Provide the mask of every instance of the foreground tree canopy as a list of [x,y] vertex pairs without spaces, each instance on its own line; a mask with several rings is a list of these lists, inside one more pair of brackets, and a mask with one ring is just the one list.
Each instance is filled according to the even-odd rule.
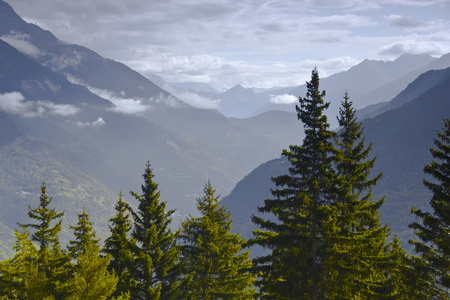
[[[160,194],[149,162],[145,168],[141,193],[130,192],[138,207],[134,211],[120,192],[115,207],[115,214],[110,220],[110,234],[101,245],[85,208],[78,215],[78,223],[72,226],[73,238],[65,248],[60,246],[61,219],[64,213],[50,207],[52,199],[48,197],[45,182],[41,185],[41,194],[37,208],[29,207],[30,224],[20,224],[16,232],[15,256],[0,263],[0,299],[296,299],[449,299],[450,284],[450,121],[446,120],[431,152],[434,160],[423,169],[428,176],[424,183],[433,194],[430,202],[431,212],[412,208],[417,221],[410,225],[419,240],[411,240],[416,255],[408,255],[386,224],[381,224],[379,211],[385,198],[372,199],[372,189],[383,174],[371,174],[377,158],[371,156],[372,143],[366,144],[363,125],[358,121],[349,96],[345,93],[338,117],[340,128],[334,132],[330,130],[325,112],[329,104],[324,101],[326,93],[319,88],[319,72],[313,69],[305,97],[300,97],[296,108],[305,136],[302,145],[293,145],[281,153],[290,161],[289,173],[273,178],[276,188],[272,190],[273,198],[264,200],[264,205],[258,208],[259,212],[269,214],[269,218],[253,215],[252,220],[256,226],[253,238],[247,241],[231,231],[232,218],[229,211],[223,207],[210,182],[205,185],[203,196],[196,201],[200,217],[189,216],[175,232],[170,228],[173,210],[166,211],[166,202],[159,201]],[[250,261],[248,247],[259,245],[266,249],[263,255]]]

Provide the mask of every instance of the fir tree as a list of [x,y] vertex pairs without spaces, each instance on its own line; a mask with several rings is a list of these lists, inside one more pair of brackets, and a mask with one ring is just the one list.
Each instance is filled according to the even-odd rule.
[[139,201],[137,212],[133,213],[134,225],[132,236],[136,242],[134,251],[135,259],[134,278],[136,285],[131,292],[132,299],[176,299],[182,296],[182,288],[186,283],[186,279],[180,279],[181,269],[178,263],[180,251],[176,244],[176,236],[169,227],[174,210],[166,211],[166,203],[159,200],[160,195],[157,184],[153,182],[153,175],[150,163],[147,163],[146,169],[143,175],[144,182],[141,196],[134,192],[130,193]]
[[100,246],[95,236],[96,235],[91,222],[89,222],[89,217],[84,208],[82,213],[78,215],[78,221],[77,226],[70,226],[74,230],[75,240],[70,241],[71,248],[71,252],[76,259],[76,263],[74,269],[74,277],[71,282],[74,292],[71,299],[96,300],[106,299],[115,291],[118,280],[117,276],[107,270],[111,256],[100,257]]
[[267,220],[253,215],[252,221],[264,230],[254,230],[255,238],[249,241],[249,245],[257,244],[271,250],[270,254],[254,259],[255,269],[259,274],[261,279],[258,283],[263,297],[267,298],[288,299],[319,299],[324,297],[323,285],[324,275],[324,266],[326,262],[327,244],[322,241],[327,227],[329,206],[333,195],[331,194],[334,178],[334,172],[332,164],[334,153],[332,142],[333,133],[329,129],[329,125],[323,111],[330,105],[322,100],[326,93],[319,90],[319,74],[315,68],[312,72],[311,81],[307,83],[307,94],[305,98],[299,97],[299,106],[296,106],[298,119],[302,121],[305,133],[305,137],[302,146],[293,145],[289,147],[290,151],[284,149],[283,154],[288,158],[291,164],[288,175],[283,175],[272,179],[278,188],[271,191],[275,199],[267,199],[264,206],[257,209],[261,212],[274,214],[276,221]]
[[89,221],[89,215],[83,207],[82,213],[78,215],[78,221],[77,226],[68,225],[73,231],[75,238],[74,240],[69,241],[68,249],[75,259],[76,259],[79,254],[85,253],[88,245],[94,240],[96,244],[101,239],[95,239],[96,232],[93,229],[92,222]]
[[326,283],[327,297],[334,299],[344,299],[367,298],[373,297],[386,280],[385,268],[390,260],[387,250],[387,242],[390,232],[387,225],[381,225],[379,211],[384,201],[384,197],[376,201],[372,200],[372,188],[381,177],[381,173],[372,178],[368,178],[377,158],[368,159],[373,144],[366,147],[361,124],[357,122],[356,113],[346,92],[339,112],[338,121],[340,128],[335,139],[338,150],[335,163],[337,172],[335,198],[330,209],[330,215],[334,222],[330,222],[327,232],[328,236],[324,237],[330,245],[330,254],[333,258],[327,261],[331,264],[325,268],[328,272]]
[[179,238],[182,242],[182,254],[181,259],[187,275],[194,273],[193,280],[189,288],[193,299],[253,299],[253,276],[246,271],[251,265],[249,258],[249,251],[241,253],[243,241],[238,234],[230,233],[232,221],[229,213],[224,206],[220,207],[220,201],[209,181],[204,188],[204,197],[197,199],[197,208],[202,216],[197,218],[190,216],[186,221],[182,222],[182,227]]
[[132,223],[130,219],[130,207],[122,198],[122,193],[120,193],[119,198],[115,205],[116,215],[110,219],[111,225],[109,226],[110,232],[110,236],[105,241],[105,245],[103,252],[111,256],[111,260],[108,269],[110,272],[114,272],[119,278],[116,290],[113,294],[113,296],[118,296],[124,293],[129,293],[131,288],[137,285],[133,280],[134,259],[131,246],[135,244],[131,237]]
[[413,257],[414,264],[421,277],[427,278],[427,283],[426,288],[429,296],[436,294],[440,297],[449,298],[450,280],[450,119],[445,119],[443,131],[437,133],[437,139],[434,139],[435,149],[431,148],[430,151],[434,160],[429,164],[425,165],[424,172],[432,177],[434,181],[424,179],[424,185],[431,191],[432,195],[430,203],[433,212],[427,212],[420,209],[412,208],[412,212],[418,220],[409,225],[414,229],[415,234],[421,241],[409,240],[414,247],[415,252],[420,256]]

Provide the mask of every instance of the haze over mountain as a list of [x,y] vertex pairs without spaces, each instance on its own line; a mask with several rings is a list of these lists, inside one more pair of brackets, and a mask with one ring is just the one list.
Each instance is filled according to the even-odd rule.
[[[405,54],[393,61],[382,61],[366,60],[348,70],[321,79],[321,86],[327,93],[327,97],[331,104],[330,108],[327,113],[332,127],[337,125],[335,119],[343,95],[347,91],[358,109],[384,102],[388,102],[421,74],[430,70],[450,67],[450,55],[445,55],[439,58],[435,58],[428,55],[417,55]],[[197,100],[209,108],[215,108],[225,116],[243,118],[274,110],[292,111],[293,103],[297,101],[299,96],[304,96],[306,89],[305,84],[295,87],[278,88],[256,92],[252,89],[237,85],[227,91],[220,93],[211,88],[195,89],[193,85],[172,84],[179,88],[176,93],[182,100],[191,101],[194,94],[198,96]],[[160,80],[159,84],[162,88],[171,89],[171,84]]]
[[[66,211],[67,222],[72,224],[79,209],[85,206],[97,224],[104,230],[119,191],[139,190],[145,163],[150,160],[160,187],[162,200],[168,202],[168,207],[178,209],[174,227],[180,218],[195,212],[195,198],[201,194],[204,184],[210,179],[220,194],[227,194],[236,182],[257,165],[278,154],[281,145],[288,145],[297,139],[297,132],[291,124],[295,119],[295,114],[285,114],[281,123],[277,120],[280,114],[270,112],[264,115],[265,122],[261,123],[259,118],[244,120],[226,118],[215,110],[198,109],[184,103],[146,78],[122,64],[102,57],[86,48],[60,41],[50,33],[24,21],[4,2],[0,1],[0,105],[0,132],[4,133],[1,139],[0,153],[3,163],[0,167],[0,198],[3,206],[1,224],[9,238],[5,239],[4,245],[11,245],[13,238],[11,230],[26,217],[28,206],[37,202],[40,183],[46,180],[49,194],[55,196],[55,205]],[[281,133],[276,132],[273,123],[284,124],[286,129]]]

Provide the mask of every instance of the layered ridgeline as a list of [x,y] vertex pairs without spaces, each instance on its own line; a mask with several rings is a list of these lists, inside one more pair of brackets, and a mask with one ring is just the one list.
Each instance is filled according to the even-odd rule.
[[[414,219],[410,209],[414,207],[429,210],[429,204],[430,195],[427,189],[422,183],[423,178],[427,178],[423,171],[424,165],[430,162],[432,158],[429,149],[434,146],[433,140],[436,136],[436,130],[442,127],[442,120],[447,117],[450,110],[450,102],[447,97],[450,92],[450,69],[426,72],[409,85],[406,89],[386,105],[391,109],[373,118],[369,118],[362,121],[366,143],[373,142],[372,157],[378,157],[372,171],[373,175],[383,172],[383,176],[373,190],[375,200],[386,194],[386,199],[380,211],[384,223],[388,222],[393,232],[398,235],[404,246],[408,248],[407,240],[412,236],[413,232],[407,227]],[[231,210],[234,221],[234,230],[239,231],[247,238],[252,237],[252,230],[255,226],[249,217],[253,214],[260,215],[257,211],[257,207],[264,205],[264,199],[272,198],[270,190],[276,187],[270,178],[288,173],[289,163],[285,157],[269,161],[259,166],[236,185],[235,189],[228,196],[223,199],[223,204]],[[302,130],[300,122],[297,130]]]

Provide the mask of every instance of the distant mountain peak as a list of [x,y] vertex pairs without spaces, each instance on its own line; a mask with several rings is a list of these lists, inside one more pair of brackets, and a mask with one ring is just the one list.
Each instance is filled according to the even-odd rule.
[[238,84],[223,93],[225,94],[224,95],[232,96],[236,95],[243,96],[252,96],[256,93],[250,88],[246,88],[241,85],[242,84]]

